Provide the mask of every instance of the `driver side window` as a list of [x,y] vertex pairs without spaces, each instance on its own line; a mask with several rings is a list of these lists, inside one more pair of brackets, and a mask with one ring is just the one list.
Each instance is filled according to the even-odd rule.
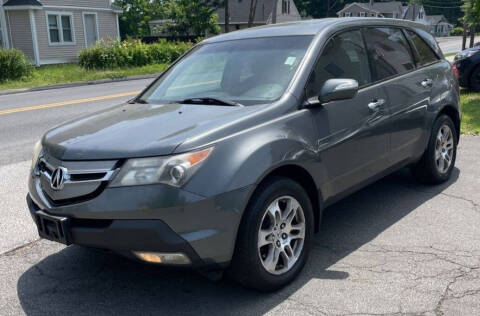
[[323,85],[328,79],[336,78],[353,79],[357,80],[360,88],[361,87],[371,83],[371,77],[367,52],[364,43],[360,29],[342,33],[331,38],[325,46],[307,86],[307,96],[310,97],[318,96]]

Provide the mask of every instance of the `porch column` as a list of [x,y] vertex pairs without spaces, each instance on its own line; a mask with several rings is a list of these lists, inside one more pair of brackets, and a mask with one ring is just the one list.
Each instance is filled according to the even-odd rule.
[[29,12],[30,24],[31,28],[32,40],[34,56],[35,65],[40,67],[40,60],[38,46],[37,31],[35,19],[34,10],[30,9]]
[[4,44],[5,48],[10,48],[8,35],[7,33],[7,29],[6,18],[4,9],[2,5],[0,5],[0,24],[2,40]]

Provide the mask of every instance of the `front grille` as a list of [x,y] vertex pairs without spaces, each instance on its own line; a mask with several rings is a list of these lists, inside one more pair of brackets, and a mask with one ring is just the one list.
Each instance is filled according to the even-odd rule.
[[[119,170],[119,161],[61,161],[48,156],[44,156],[39,159],[35,172],[38,183],[37,188],[51,207],[73,204],[83,202],[94,198],[101,193]],[[58,176],[59,169],[62,169],[61,176]],[[61,181],[57,180],[61,177]]]

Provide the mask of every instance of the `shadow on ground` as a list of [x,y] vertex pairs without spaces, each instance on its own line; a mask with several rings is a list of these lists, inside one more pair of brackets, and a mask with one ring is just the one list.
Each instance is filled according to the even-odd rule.
[[265,313],[274,308],[313,279],[345,279],[349,277],[348,272],[329,270],[331,266],[349,254],[370,241],[424,203],[434,197],[458,179],[459,170],[455,168],[451,181],[440,186],[429,187],[416,184],[406,169],[398,172],[368,187],[327,209],[324,215],[321,233],[316,235],[312,254],[306,268],[294,283],[280,291],[269,294],[263,294],[245,289],[227,280],[212,282],[194,273],[168,270],[154,266],[136,263],[110,253],[88,250],[75,246],[69,247],[46,258],[33,266],[20,277],[17,286],[18,295],[25,313],[29,315],[46,314],[169,314],[173,315],[184,314],[206,315],[219,314],[241,314],[256,315]]

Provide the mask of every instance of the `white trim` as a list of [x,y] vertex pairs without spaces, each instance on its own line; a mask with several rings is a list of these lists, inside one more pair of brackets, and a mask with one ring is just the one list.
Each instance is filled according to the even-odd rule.
[[84,33],[85,44],[85,48],[88,48],[87,31],[86,32],[85,16],[88,15],[95,15],[96,39],[97,42],[100,39],[99,34],[99,30],[98,17],[97,12],[82,12],[83,27]]
[[34,10],[29,10],[30,25],[31,31],[32,41],[34,56],[35,65],[38,66],[40,65],[40,59],[38,45],[37,32],[35,19]]
[[[72,12],[62,11],[46,11],[45,13],[47,33],[49,46],[76,46],[76,41],[74,21],[74,17]],[[57,17],[57,24],[59,35],[59,42],[51,42],[49,23],[48,16],[53,15]],[[72,42],[65,42],[63,38],[63,33],[62,16],[70,16],[70,25],[72,37]]]
[[4,47],[8,49],[9,47],[10,49],[9,37],[7,32],[8,32],[6,21],[6,17],[5,12],[3,8],[4,7],[0,5],[0,13],[1,25],[0,27],[2,31],[2,42],[4,43]]
[[42,6],[47,9],[63,9],[78,10],[82,10],[101,11],[105,11],[117,13],[123,13],[123,10],[115,10],[111,8],[91,7],[85,7],[69,6],[65,6],[47,5]]
[[359,12],[359,16],[362,17],[366,17],[366,12]]
[[118,13],[116,13],[116,17],[117,33],[117,37],[119,41],[121,40],[120,31],[120,18]]
[[21,6],[4,6],[4,8],[6,11],[23,10],[41,10],[42,8],[42,6],[27,6],[23,5]]

